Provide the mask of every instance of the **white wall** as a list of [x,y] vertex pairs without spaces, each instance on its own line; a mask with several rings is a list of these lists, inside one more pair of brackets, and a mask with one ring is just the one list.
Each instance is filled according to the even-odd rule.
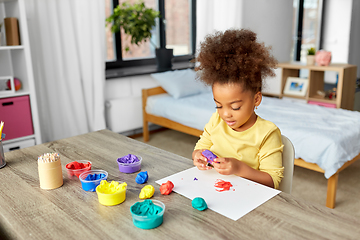
[[358,0],[354,0],[353,3],[352,10],[350,38],[349,49],[349,64],[353,64],[358,66],[357,71],[357,77],[360,78],[360,52],[359,48],[360,40],[360,1]]
[[[290,54],[292,46],[293,2],[288,0],[274,0],[270,1],[262,0],[243,0],[243,9],[241,22],[243,28],[248,28],[257,33],[259,41],[263,42],[268,46],[272,46],[272,53],[279,62],[286,62],[290,61]],[[279,95],[281,91],[281,69],[275,69],[276,76],[273,78],[267,78],[264,83],[263,92],[264,94]]]
[[290,55],[292,44],[292,29],[293,9],[293,5],[292,1],[286,0],[244,0],[242,22],[244,28],[249,28],[258,34],[258,39],[267,45],[272,46],[273,54],[279,62],[285,62],[290,61]]
[[289,0],[237,0],[197,0],[197,47],[207,34],[211,34],[216,30],[223,31],[230,28],[248,28],[258,34],[258,39],[263,42],[268,46],[272,46],[274,56],[281,62],[290,61],[290,53],[292,45],[292,33],[293,3]]
[[348,63],[349,57],[350,30],[351,24],[351,20],[352,6],[353,0],[327,0],[325,4],[325,8],[323,30],[323,49],[332,52],[332,63]]
[[[360,51],[358,51],[360,39],[360,0],[327,0],[325,6],[324,30],[323,41],[323,49],[332,52],[332,63],[347,63],[357,65],[357,77],[360,78]],[[325,76],[325,80],[330,83],[336,83],[336,73],[332,72],[326,72]]]

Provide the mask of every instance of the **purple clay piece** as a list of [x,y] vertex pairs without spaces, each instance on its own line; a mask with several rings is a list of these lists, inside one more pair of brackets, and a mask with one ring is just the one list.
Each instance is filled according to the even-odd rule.
[[129,154],[125,156],[117,159],[117,162],[119,166],[119,171],[125,173],[133,173],[139,171],[141,168],[141,159],[143,159],[139,156],[138,158],[137,156],[132,154]]
[[206,166],[215,167],[212,164],[217,157],[216,155],[209,150],[204,150],[202,153],[202,154],[206,159],[207,157],[207,162]]
[[208,150],[204,150],[202,153],[202,154],[206,159],[207,157],[207,162],[210,163],[214,162],[214,159],[218,158],[217,157],[215,154]]
[[139,159],[137,158],[138,157],[132,154],[129,154],[123,157],[119,158],[118,159],[117,161],[121,163],[128,164],[134,163],[139,161]]

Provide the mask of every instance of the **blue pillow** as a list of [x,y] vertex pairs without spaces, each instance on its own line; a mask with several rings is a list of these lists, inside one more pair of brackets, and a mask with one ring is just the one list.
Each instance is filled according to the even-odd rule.
[[212,89],[196,79],[196,74],[194,70],[190,69],[186,69],[184,70],[177,70],[160,73],[150,74],[159,84],[166,92],[176,99],[201,93],[210,91]]

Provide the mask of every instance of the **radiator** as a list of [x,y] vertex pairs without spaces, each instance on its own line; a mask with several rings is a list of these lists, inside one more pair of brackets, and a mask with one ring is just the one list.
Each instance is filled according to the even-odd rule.
[[120,133],[132,130],[139,128],[142,128],[142,101],[141,97],[126,97],[128,98],[123,98],[111,100],[106,100],[106,120],[107,128],[112,131]]

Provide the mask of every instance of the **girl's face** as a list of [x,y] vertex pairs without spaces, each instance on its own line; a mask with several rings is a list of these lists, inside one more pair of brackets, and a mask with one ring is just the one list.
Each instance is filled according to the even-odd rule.
[[262,99],[262,95],[261,92],[254,94],[250,91],[244,91],[241,84],[223,84],[215,83],[212,88],[214,99],[216,106],[218,112],[220,116],[227,124],[231,128],[236,131],[242,131],[246,130],[251,127],[255,123],[257,118],[254,112],[254,108],[260,104]]

